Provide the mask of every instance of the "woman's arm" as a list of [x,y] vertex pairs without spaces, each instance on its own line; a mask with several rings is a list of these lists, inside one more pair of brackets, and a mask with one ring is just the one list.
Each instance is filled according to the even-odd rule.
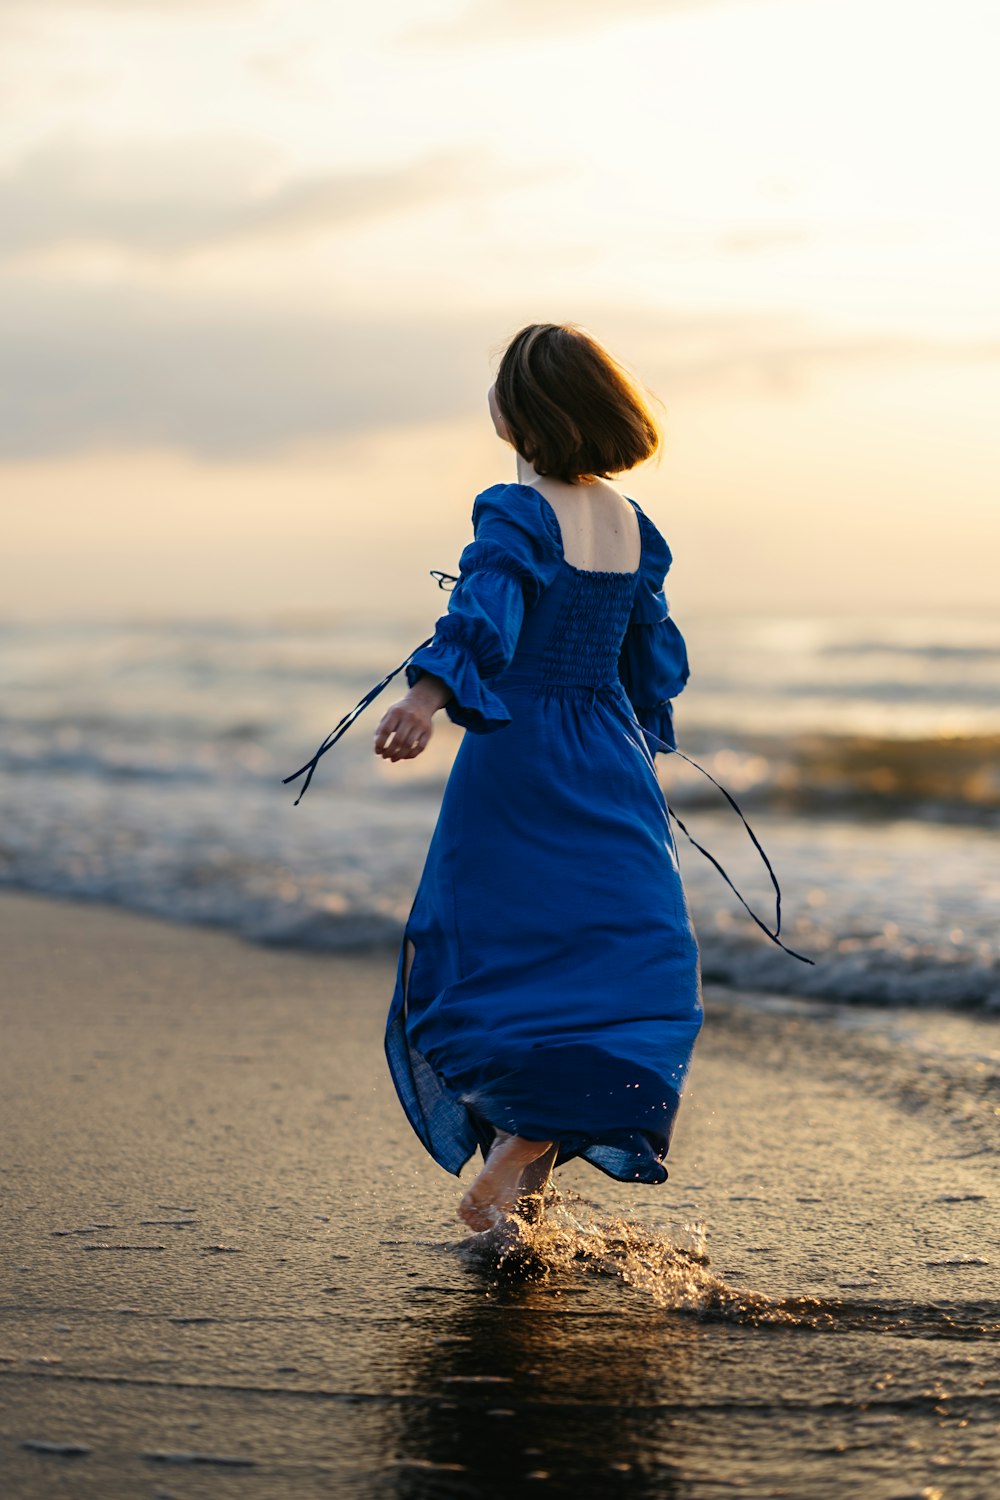
[[645,622],[633,618],[626,632],[619,658],[619,674],[640,726],[646,731],[646,742],[652,756],[666,746],[677,748],[672,715],[672,700],[682,691],[690,675],[685,641],[669,613],[663,593],[653,596],[662,603],[664,617]]
[[410,692],[387,711],[376,731],[374,752],[392,761],[419,755],[430,739],[432,714],[444,706],[451,721],[476,734],[493,733],[509,724],[512,716],[503,701],[489,686],[512,661],[528,601],[534,602],[559,570],[562,551],[545,527],[540,497],[518,486],[496,485],[477,495],[472,517],[475,539],[464,548],[459,563],[459,578],[449,596],[448,612],[437,621],[433,641],[415,651],[405,669]]
[[389,708],[380,721],[375,734],[374,753],[394,762],[403,759],[414,758],[424,750],[432,735],[432,715],[453,697],[452,691],[440,678],[425,671],[403,698]]

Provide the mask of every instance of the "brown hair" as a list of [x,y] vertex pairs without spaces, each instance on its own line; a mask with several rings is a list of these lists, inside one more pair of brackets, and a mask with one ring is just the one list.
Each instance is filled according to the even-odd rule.
[[649,458],[662,445],[662,429],[650,410],[649,399],[656,399],[586,331],[574,325],[533,323],[523,327],[511,340],[502,355],[495,381],[496,402],[513,446],[539,474],[574,482],[606,478],[630,469]]

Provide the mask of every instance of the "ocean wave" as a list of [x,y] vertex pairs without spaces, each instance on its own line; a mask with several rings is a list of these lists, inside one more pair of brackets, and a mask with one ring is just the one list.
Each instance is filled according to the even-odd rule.
[[[332,796],[314,793],[301,810],[250,783],[91,784],[84,796],[72,777],[24,785],[0,780],[3,821],[0,836],[0,884],[129,907],[177,921],[221,925],[256,943],[324,951],[393,948],[399,941],[435,821],[438,798],[397,788]],[[816,961],[811,968],[782,953],[757,929],[709,863],[681,840],[679,847],[684,883],[698,934],[705,979],[742,988],[867,1003],[1000,1009],[1000,958],[995,917],[1000,891],[1000,857],[995,838],[982,830],[920,824],[910,820],[881,824],[767,816],[753,822],[782,883],[788,945]],[[762,921],[774,927],[773,894],[756,851],[733,816],[697,811],[683,820],[722,863]]]
[[[784,939],[815,961],[809,970],[760,937],[717,930],[713,916],[697,924],[704,982],[736,989],[871,1006],[951,1008],[1000,1014],[1000,959],[950,950],[947,943],[886,943],[884,932],[845,941],[814,923],[795,923]],[[29,873],[0,869],[0,886],[115,905],[178,922],[224,927],[254,944],[317,952],[396,952],[408,904],[403,898],[349,896],[337,890],[297,891],[298,899],[240,891],[222,874],[199,863],[188,868],[180,885],[138,884],[124,875],[102,878],[76,868]]]
[[[1000,734],[909,737],[820,734],[758,735],[693,730],[680,738],[680,747],[750,808],[780,812],[880,818],[915,817],[938,822],[1000,822]],[[109,713],[0,718],[0,773],[15,777],[42,773],[89,778],[228,782],[236,775],[263,788],[294,768],[287,728],[281,731],[263,714],[247,714],[247,704],[237,702],[222,708],[210,726],[174,710],[155,716],[126,717]],[[661,778],[679,808],[712,806],[720,795],[709,781],[678,759],[658,758]],[[323,782],[343,787],[356,780],[370,754],[370,734],[360,725],[322,765]],[[437,795],[443,777],[420,777],[411,795]],[[303,729],[296,764],[308,759],[308,740]]]
[[[0,882],[229,928],[252,941],[322,950],[393,946],[399,939],[461,732],[439,715],[431,745],[419,762],[389,767],[372,757],[371,735],[383,709],[405,689],[400,676],[320,766],[307,802],[294,808],[301,783],[282,784],[367,689],[399,663],[432,625],[330,612],[309,618],[1,623],[0,692]],[[707,978],[744,987],[895,1004],[996,1005],[998,875],[994,828],[1000,823],[1000,704],[990,696],[1000,623],[692,620],[689,641],[698,674],[676,705],[680,747],[734,794],[764,840],[785,888],[790,944],[818,959],[811,969],[783,955],[754,927],[710,866],[681,852]],[[722,861],[762,915],[771,894],[755,854],[715,786],[676,757],[660,755],[656,765],[670,803]]]
[[[693,734],[680,745],[750,806],[791,813],[823,813],[880,818],[916,817],[937,821],[1000,821],[1000,736],[994,734],[899,738],[857,735],[790,734],[786,736],[734,735],[720,745],[718,737]],[[709,805],[719,794],[697,773],[675,760],[664,771],[678,805]]]

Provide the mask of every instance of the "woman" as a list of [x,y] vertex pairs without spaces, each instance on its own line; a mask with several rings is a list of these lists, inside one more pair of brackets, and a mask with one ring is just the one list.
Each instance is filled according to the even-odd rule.
[[414,758],[426,748],[439,709],[465,728],[403,937],[386,1034],[386,1053],[397,1092],[417,1135],[439,1164],[457,1175],[478,1146],[486,1163],[460,1202],[459,1214],[474,1230],[486,1230],[505,1212],[538,1198],[553,1167],[577,1155],[618,1179],[659,1183],[702,1014],[698,951],[678,868],[668,811],[654,768],[655,749],[674,745],[670,702],[688,679],[687,651],[662,594],[670,548],[640,507],[606,481],[653,455],[661,434],[637,383],[591,336],[574,325],[532,324],[520,330],[504,352],[488,400],[496,432],[517,451],[517,482],[490,486],[476,497],[472,515],[475,538],[461,554],[460,575],[431,643],[416,651],[405,669],[410,691],[380,718],[374,752],[391,761]]

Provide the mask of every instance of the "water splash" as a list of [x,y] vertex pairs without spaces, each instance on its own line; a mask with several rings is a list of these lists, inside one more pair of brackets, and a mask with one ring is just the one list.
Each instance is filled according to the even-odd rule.
[[799,1328],[836,1333],[863,1331],[912,1338],[997,1342],[1000,1338],[1000,1305],[992,1300],[948,1303],[870,1302],[802,1296],[774,1298],[758,1291],[731,1287],[710,1269],[706,1225],[701,1220],[661,1227],[602,1213],[599,1207],[571,1191],[562,1192],[551,1185],[546,1191],[543,1216],[535,1223],[514,1214],[499,1217],[494,1228],[447,1247],[484,1272],[496,1286],[590,1275],[612,1278],[646,1296],[660,1309],[695,1314],[707,1320],[733,1322],[755,1327]]
[[546,1191],[543,1216],[535,1223],[514,1214],[502,1216],[491,1230],[473,1236],[457,1245],[458,1254],[489,1271],[498,1282],[547,1280],[559,1275],[580,1273],[611,1277],[647,1295],[660,1307],[683,1310],[705,1309],[729,1290],[709,1269],[705,1224],[697,1221],[671,1226],[669,1231],[619,1217],[602,1215],[598,1207],[577,1194],[550,1186]]

